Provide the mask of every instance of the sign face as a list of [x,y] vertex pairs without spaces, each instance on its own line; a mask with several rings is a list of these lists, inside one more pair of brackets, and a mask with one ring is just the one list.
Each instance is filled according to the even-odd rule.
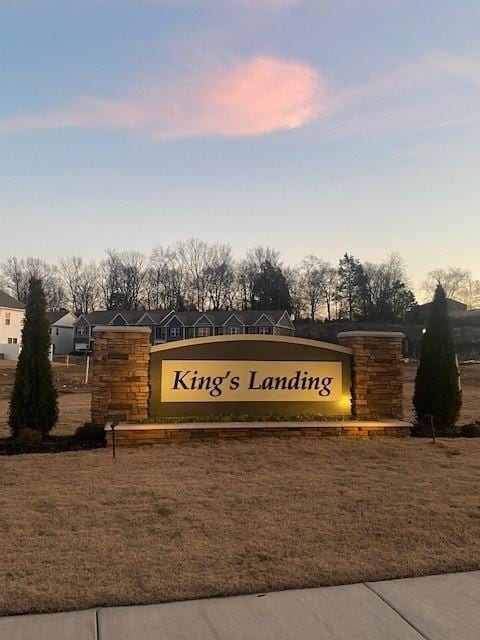
[[343,386],[341,362],[318,361],[285,361],[211,360],[163,360],[161,378],[161,403],[253,402],[335,402],[341,399]]

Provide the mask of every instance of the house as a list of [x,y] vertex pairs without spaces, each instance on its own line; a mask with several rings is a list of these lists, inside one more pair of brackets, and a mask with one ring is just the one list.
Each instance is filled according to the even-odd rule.
[[[447,298],[447,312],[450,318],[465,318],[468,314],[468,308],[466,304],[457,301],[453,299]],[[428,303],[417,306],[412,312],[417,319],[424,322],[427,321],[430,313],[432,302],[428,302]]]
[[190,311],[186,312],[168,311],[130,311],[115,310],[111,311],[100,311],[80,315],[75,323],[74,340],[74,350],[81,352],[90,350],[93,342],[93,328],[100,325],[125,326],[149,326],[152,330],[151,338],[152,344],[156,344],[185,339],[224,335],[258,334],[263,335],[283,335],[290,336],[294,334],[294,326],[287,311],[282,310],[274,311],[212,311],[202,312]]
[[48,312],[47,315],[50,325],[51,344],[53,345],[53,355],[63,355],[68,354],[74,350],[74,325],[77,319],[76,314],[62,310],[63,311]]
[[0,358],[8,360],[16,360],[20,351],[22,334],[25,312],[25,305],[1,290],[0,291]]

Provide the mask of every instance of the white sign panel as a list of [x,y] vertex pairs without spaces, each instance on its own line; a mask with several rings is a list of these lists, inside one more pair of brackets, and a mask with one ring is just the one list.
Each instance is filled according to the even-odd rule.
[[342,364],[337,362],[279,361],[202,360],[163,360],[162,365],[161,388],[161,402],[179,403],[230,402],[330,402],[340,400],[342,395]]

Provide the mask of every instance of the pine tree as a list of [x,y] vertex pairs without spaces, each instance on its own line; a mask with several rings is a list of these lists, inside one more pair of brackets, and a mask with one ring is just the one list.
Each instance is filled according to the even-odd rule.
[[265,260],[262,264],[259,271],[254,277],[253,290],[253,300],[252,308],[262,310],[275,310],[284,309],[291,313],[292,307],[292,301],[287,281],[281,268],[272,264],[269,260]]
[[25,321],[22,333],[22,348],[17,365],[14,385],[10,403],[9,425],[13,436],[17,436],[22,429],[28,428],[41,432],[43,436],[47,434],[56,422],[58,418],[58,412],[57,393],[53,383],[52,369],[49,359],[50,340],[45,297],[40,280],[32,276],[30,282],[26,310]]
[[433,419],[433,423],[437,432],[446,432],[454,428],[461,406],[461,394],[458,368],[450,325],[447,310],[447,302],[444,289],[438,284],[430,311],[430,315],[422,342],[420,364],[417,372],[413,402],[417,418],[420,423],[429,424],[430,415]]

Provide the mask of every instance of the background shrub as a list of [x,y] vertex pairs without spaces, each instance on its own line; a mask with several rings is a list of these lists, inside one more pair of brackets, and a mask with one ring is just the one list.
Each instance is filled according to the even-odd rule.
[[477,422],[465,425],[462,426],[460,435],[463,437],[469,437],[471,438],[476,437],[480,437],[480,423],[478,422]]
[[75,432],[75,438],[78,442],[93,443],[105,443],[105,434],[103,426],[89,422],[85,423],[85,424],[78,427]]
[[23,446],[25,445],[36,444],[42,442],[42,435],[39,431],[32,429],[28,428],[24,428],[19,431],[16,437],[17,443]]

